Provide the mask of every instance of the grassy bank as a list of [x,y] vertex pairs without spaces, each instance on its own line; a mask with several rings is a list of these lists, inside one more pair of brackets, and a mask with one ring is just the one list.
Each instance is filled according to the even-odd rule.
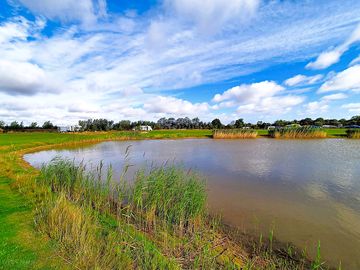
[[[159,168],[150,173],[138,172],[134,186],[113,183],[110,172],[104,186],[95,173],[87,174],[83,168],[60,162],[44,169],[41,174],[22,160],[23,154],[35,151],[57,147],[73,146],[109,140],[160,138],[209,138],[211,131],[189,131],[162,131],[146,133],[116,132],[70,134],[42,133],[0,134],[0,217],[1,221],[0,240],[0,269],[85,269],[95,265],[100,269],[109,269],[113,268],[128,269],[136,268],[159,269],[199,268],[208,269],[226,268],[231,269],[308,269],[312,266],[302,254],[294,248],[274,247],[272,236],[249,239],[237,231],[224,227],[218,219],[210,217],[207,212],[203,181],[197,176],[176,168]],[[313,263],[313,269],[320,269]]]
[[225,129],[221,130],[214,130],[213,134],[213,138],[216,139],[252,139],[256,138],[258,134],[256,130],[238,129],[230,129],[226,130]]

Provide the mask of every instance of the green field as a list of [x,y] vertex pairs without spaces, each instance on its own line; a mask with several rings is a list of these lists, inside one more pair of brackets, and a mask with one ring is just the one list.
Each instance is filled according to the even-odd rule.
[[[40,205],[44,204],[43,195],[50,191],[44,186],[40,186],[34,181],[40,173],[23,161],[22,156],[26,153],[58,147],[65,147],[111,140],[150,139],[211,138],[212,130],[161,130],[146,133],[132,132],[103,132],[74,134],[70,133],[63,134],[57,133],[12,133],[0,134],[0,269],[71,269],[75,268],[66,253],[59,251],[59,243],[53,238],[34,228],[34,215]],[[181,244],[180,250],[191,243],[190,238],[184,236],[174,235],[164,231],[153,234],[146,232],[146,229],[136,230],[137,222],[129,223],[122,229],[130,234],[131,239],[140,239],[142,244],[138,249],[140,253],[132,254],[129,260],[134,260],[133,255],[142,258],[141,252],[145,252],[151,260],[156,257],[160,260],[155,263],[159,263],[163,260],[170,263],[180,255],[170,248]],[[237,258],[237,251],[242,259],[231,265],[242,266],[246,269],[255,269],[246,264],[252,262],[244,257],[248,252],[241,249],[242,244],[227,243],[226,250],[219,258],[220,262],[216,261],[216,265],[227,262],[231,258]],[[273,269],[277,265],[284,263],[283,259],[278,259],[273,253],[262,250],[258,255],[265,261],[270,261],[272,266],[265,269]],[[203,245],[210,250],[203,250],[200,257],[204,259],[201,263],[205,265],[211,261],[206,261],[217,252],[223,252],[219,249],[212,250],[209,246]],[[340,137],[346,134],[345,129],[332,129],[327,131],[330,137]],[[198,237],[212,241],[221,235],[219,230],[214,234],[210,233],[202,236],[194,234]],[[105,217],[106,221],[96,221],[103,228],[112,228],[112,222]],[[267,130],[258,130],[258,135],[267,136]],[[72,206],[73,202],[67,202],[74,211],[80,207],[76,205]],[[191,256],[195,256],[196,245],[187,250],[192,250]],[[294,262],[284,260],[287,265],[294,267]],[[206,244],[201,242],[193,242],[198,245]],[[54,198],[58,198],[59,194],[54,194]]]

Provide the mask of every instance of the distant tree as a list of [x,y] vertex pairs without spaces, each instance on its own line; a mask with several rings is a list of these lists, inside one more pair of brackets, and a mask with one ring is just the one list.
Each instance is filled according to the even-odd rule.
[[314,121],[310,118],[306,118],[299,121],[300,126],[301,125],[304,126],[313,125],[314,123]]
[[314,125],[319,126],[320,126],[320,127],[324,125],[325,121],[323,118],[318,118],[314,121]]
[[54,127],[54,125],[49,121],[45,121],[42,126],[43,129],[53,129]]
[[214,129],[218,129],[222,128],[223,125],[222,124],[220,120],[216,118],[217,119],[212,120],[211,124]]
[[237,119],[234,124],[234,127],[237,128],[243,128],[245,125],[244,121],[241,117],[241,119]]
[[20,124],[16,121],[14,121],[10,123],[10,128],[13,129],[20,129],[22,127],[22,123]]
[[0,120],[0,128],[4,128],[5,126],[5,122]]
[[34,129],[38,127],[38,126],[37,122],[33,122],[30,124],[30,128]]

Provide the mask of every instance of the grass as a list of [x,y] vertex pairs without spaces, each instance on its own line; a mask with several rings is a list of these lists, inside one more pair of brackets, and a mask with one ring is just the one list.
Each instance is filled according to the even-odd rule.
[[[106,132],[69,134],[47,133],[24,133],[0,134],[0,269],[74,269],[79,268],[118,269],[191,269],[222,269],[309,269],[310,262],[293,248],[273,245],[273,238],[259,241],[246,236],[222,224],[220,219],[209,216],[206,207],[205,185],[202,179],[196,174],[172,167],[155,168],[151,172],[139,171],[132,186],[128,186],[122,181],[118,184],[113,182],[111,171],[100,173],[103,169],[101,165],[98,172],[88,173],[83,166],[75,166],[66,161],[58,161],[40,172],[29,166],[22,158],[25,153],[58,147],[75,146],[109,140],[176,138],[210,138],[211,130],[167,130],[146,133],[122,132]],[[104,182],[98,175],[107,175]],[[261,131],[258,135],[265,135],[265,131]]]
[[347,137],[351,139],[360,139],[360,129],[350,129],[346,130]]
[[269,130],[269,136],[272,138],[294,139],[312,139],[317,138],[315,139],[324,138],[328,137],[326,131],[316,128],[305,128],[301,127],[303,128],[285,128],[279,129]]
[[213,138],[216,139],[252,139],[257,137],[258,133],[256,130],[240,129],[224,129],[220,130],[214,130],[213,134]]

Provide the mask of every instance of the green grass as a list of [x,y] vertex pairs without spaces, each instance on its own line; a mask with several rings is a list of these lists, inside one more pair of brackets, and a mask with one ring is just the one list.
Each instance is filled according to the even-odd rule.
[[44,239],[35,235],[33,229],[33,216],[31,207],[22,195],[10,189],[11,180],[4,177],[0,177],[0,269],[42,269],[57,268],[55,263],[43,256],[46,255],[55,255],[48,251],[52,249],[49,243]]

